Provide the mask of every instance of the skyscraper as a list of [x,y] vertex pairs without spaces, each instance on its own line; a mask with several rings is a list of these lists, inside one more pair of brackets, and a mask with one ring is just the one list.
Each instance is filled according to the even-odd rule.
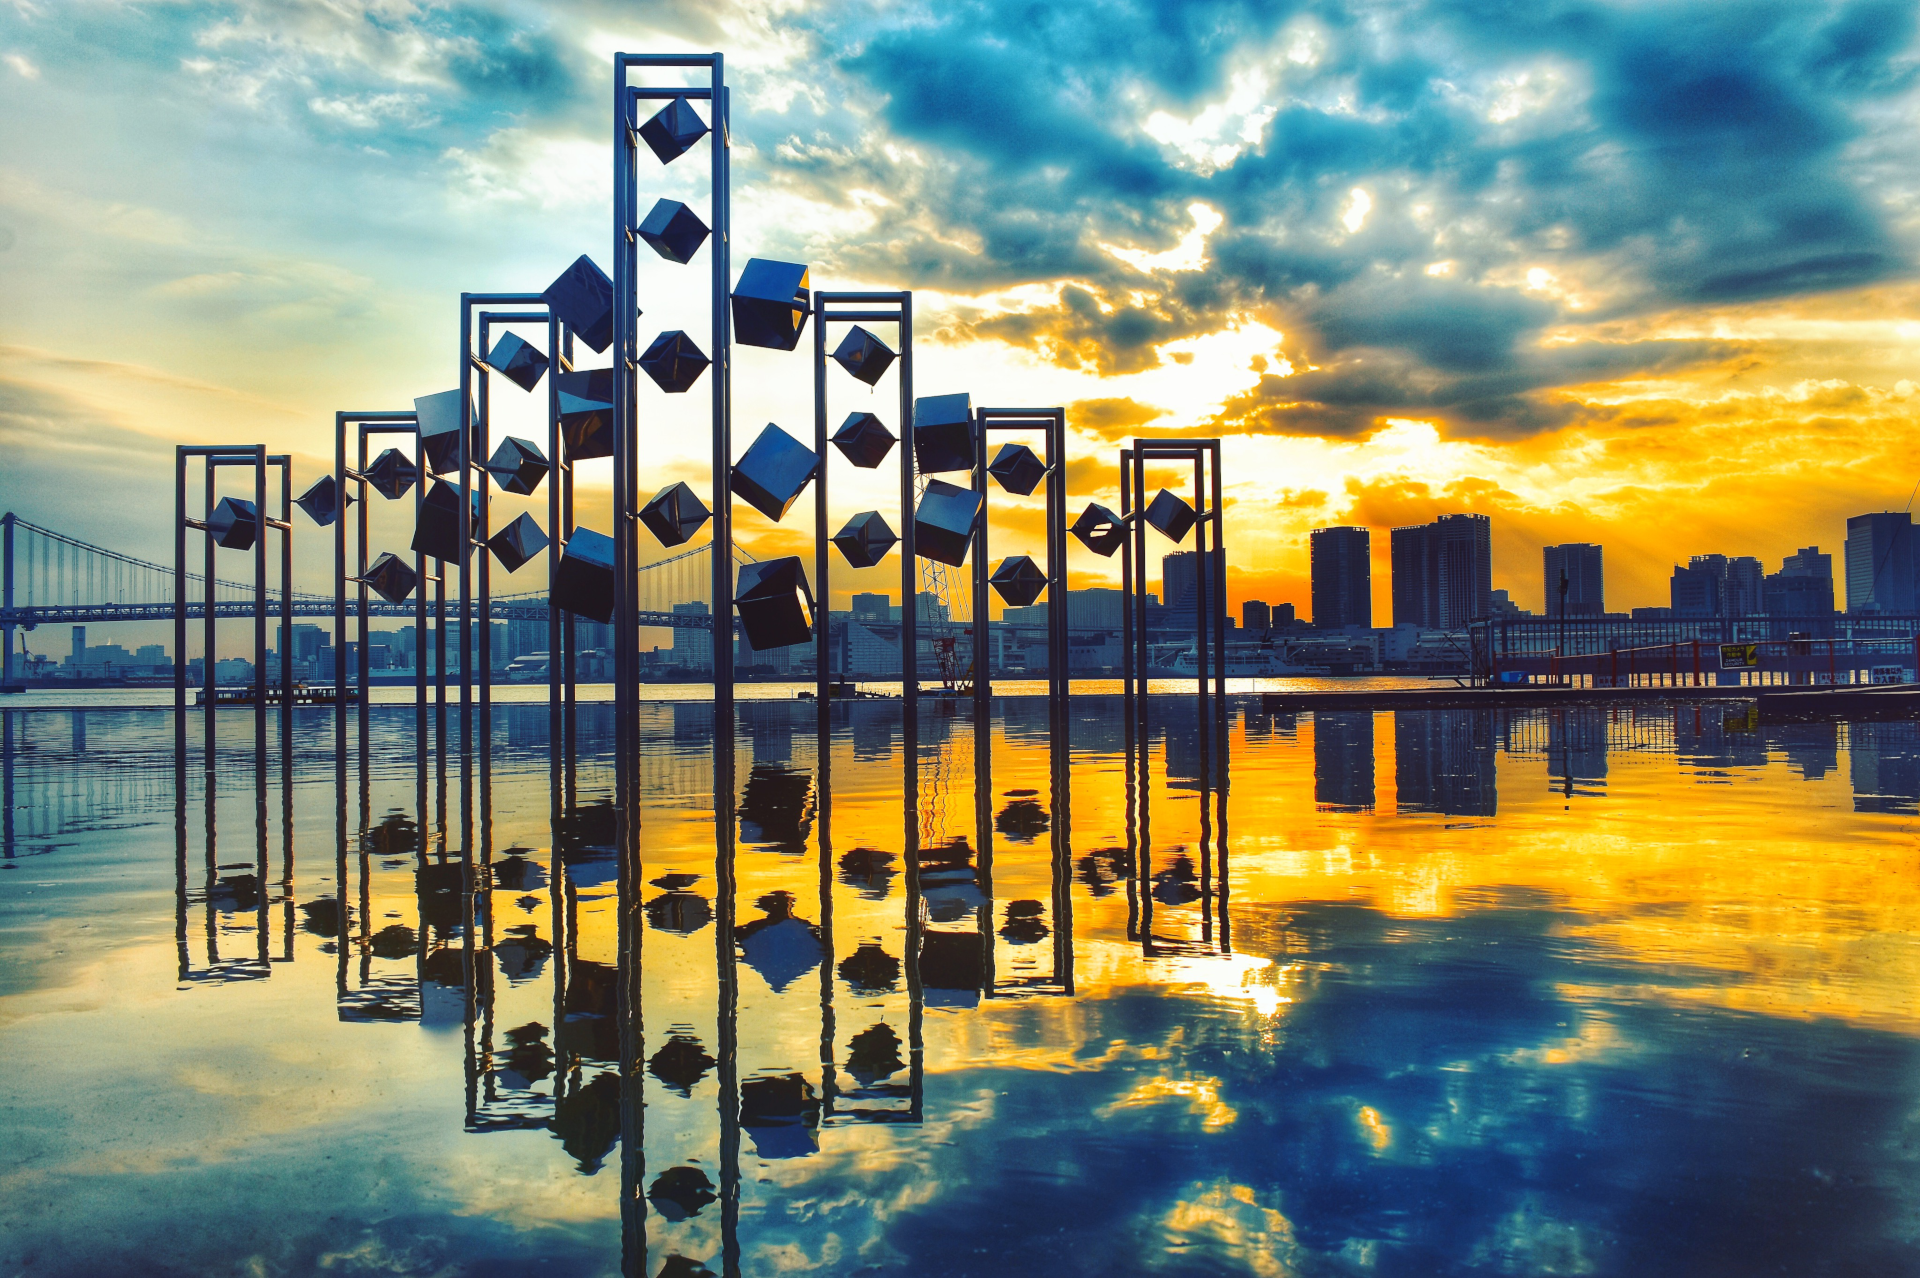
[[1241,623],[1244,630],[1256,633],[1264,632],[1270,629],[1272,624],[1271,610],[1267,602],[1255,600],[1245,600],[1242,605]]
[[1770,616],[1795,617],[1825,617],[1834,613],[1834,598],[1831,555],[1820,552],[1816,545],[1783,558],[1781,572],[1765,577],[1763,585],[1763,610]]
[[1905,511],[1863,514],[1848,519],[1845,551],[1847,612],[1912,613],[1915,609],[1914,573],[1911,518]]
[[1393,624],[1412,624],[1428,628],[1454,630],[1492,614],[1490,519],[1483,515],[1445,515],[1428,525],[1395,528],[1391,533]]
[[1343,526],[1312,530],[1310,538],[1311,599],[1314,625],[1325,629],[1352,626],[1370,628],[1372,624],[1370,569],[1370,532],[1363,527]]
[[[1181,624],[1189,625],[1197,604],[1198,570],[1198,551],[1175,551],[1162,556],[1162,606],[1170,614],[1179,614],[1189,619]],[[1208,610],[1212,610],[1220,600],[1218,592],[1224,589],[1224,580],[1220,571],[1222,564],[1219,550],[1209,550],[1206,557],[1215,570],[1208,580]]]
[[1564,602],[1566,616],[1597,616],[1605,613],[1602,546],[1589,543],[1567,543],[1543,548],[1545,600],[1545,615],[1552,618],[1561,615],[1562,603],[1560,585],[1563,573],[1567,586]]

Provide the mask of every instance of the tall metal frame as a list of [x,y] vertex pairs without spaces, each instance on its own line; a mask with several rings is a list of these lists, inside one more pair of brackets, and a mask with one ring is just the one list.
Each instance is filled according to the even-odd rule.
[[[342,507],[334,522],[334,643],[336,747],[344,756],[346,745],[347,674],[346,665],[346,584],[356,582],[356,614],[359,636],[356,670],[358,680],[359,724],[363,742],[366,734],[366,706],[369,690],[367,636],[370,618],[366,583],[368,528],[368,440],[371,435],[397,435],[413,437],[416,474],[414,501],[415,529],[419,526],[427,478],[424,455],[418,441],[418,415],[412,410],[376,411],[366,410],[335,412],[335,486]],[[426,704],[427,587],[429,583],[424,550],[416,550],[415,639],[416,708],[423,716]],[[445,591],[444,572],[430,578],[437,586],[435,635],[438,651],[435,673],[441,719],[441,738],[444,743],[445,679]],[[345,502],[349,492],[358,492],[356,568],[352,575],[347,572]],[[347,436],[349,424],[357,428],[356,466],[347,466]]]
[[[1147,581],[1145,466],[1150,461],[1192,462],[1196,560],[1196,690],[1201,724],[1214,724],[1220,747],[1224,750],[1226,698],[1226,613],[1220,440],[1138,437],[1121,454],[1121,517],[1128,530],[1123,561],[1123,585],[1126,601],[1123,626],[1125,695],[1129,725],[1143,744],[1146,738],[1150,654],[1146,621]],[[1210,581],[1207,532],[1212,527],[1219,581]]]
[[[266,734],[266,568],[267,528],[271,524],[286,532],[285,521],[271,520],[266,514],[266,476],[269,462],[265,444],[237,446],[177,446],[175,483],[174,692],[177,749],[184,758],[185,740],[187,607],[186,534],[189,528],[206,531],[217,501],[216,471],[226,465],[251,466],[255,477],[254,505],[261,524],[252,550],[255,564],[254,636],[254,702],[258,751],[264,753]],[[214,542],[209,535],[205,548],[205,643],[203,688],[205,699],[208,766],[212,766],[214,715],[217,708],[217,579]],[[203,459],[205,467],[205,504],[199,518],[188,517],[186,495],[187,461],[192,458]],[[290,566],[290,549],[283,553],[282,566]]]
[[547,548],[548,666],[550,737],[557,751],[563,734],[571,746],[574,726],[573,714],[576,692],[576,630],[572,614],[563,615],[554,598],[562,548],[573,532],[574,477],[572,462],[566,457],[560,428],[558,374],[573,372],[574,336],[572,328],[548,311],[547,324],[549,366],[546,381],[548,408],[547,449],[550,469],[548,477],[548,544]]
[[982,507],[976,529],[972,573],[974,703],[977,720],[985,721],[991,714],[991,698],[989,518],[992,506],[988,448],[991,432],[1042,432],[1044,437],[1045,491],[1045,546],[1048,611],[1048,678],[1050,703],[1061,704],[1068,695],[1067,540],[1065,473],[1066,439],[1065,408],[979,408],[974,413],[974,463],[971,486],[982,495]]
[[[897,370],[900,495],[899,553],[901,557],[902,598],[901,615],[902,701],[908,707],[917,707],[918,691],[917,648],[917,560],[914,523],[915,481],[912,436],[913,383],[913,316],[911,291],[867,292],[819,292],[813,294],[815,431],[813,448],[820,459],[814,480],[815,574],[819,611],[830,616],[829,447],[826,327],[828,323],[896,323],[900,329]],[[816,632],[816,699],[823,712],[830,694],[830,626],[822,616]]]

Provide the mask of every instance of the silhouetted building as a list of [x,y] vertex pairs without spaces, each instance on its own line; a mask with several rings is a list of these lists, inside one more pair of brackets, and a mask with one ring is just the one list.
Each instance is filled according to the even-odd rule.
[[1810,546],[1783,558],[1781,573],[1790,576],[1809,576],[1823,578],[1832,583],[1832,556],[1819,551],[1818,546]]
[[1543,548],[1545,601],[1545,616],[1556,617],[1562,614],[1561,580],[1565,579],[1564,611],[1567,616],[1598,616],[1605,612],[1602,546],[1590,543],[1567,543]]
[[1673,616],[1695,618],[1717,617],[1722,615],[1721,575],[1710,568],[1697,566],[1675,567],[1670,577],[1670,608]]
[[1391,537],[1393,617],[1394,625],[1411,624],[1427,628],[1453,630],[1492,615],[1490,519],[1482,515],[1444,515],[1431,524],[1392,529]]
[[1855,811],[1907,815],[1920,812],[1920,727],[1911,722],[1855,722],[1848,725],[1850,777]]
[[1766,576],[1762,586],[1762,607],[1770,617],[1827,617],[1835,611],[1831,555],[1820,552],[1816,545],[1783,558],[1781,572]]
[[1844,556],[1848,612],[1912,613],[1915,609],[1914,570],[1911,517],[1903,511],[1857,515],[1848,519]]
[[1312,530],[1310,540],[1311,599],[1314,625],[1321,628],[1357,627],[1372,628],[1370,569],[1370,533],[1366,528],[1345,526]]
[[887,622],[892,604],[891,596],[883,593],[855,593],[851,599],[851,613],[854,620],[864,621]]
[[1243,601],[1241,613],[1241,624],[1243,629],[1253,632],[1263,632],[1271,628],[1272,623],[1271,608],[1266,602],[1255,600]]
[[1318,808],[1339,811],[1372,811],[1375,801],[1374,768],[1374,723],[1371,711],[1315,711],[1313,718],[1315,802]]
[[1692,556],[1686,569],[1676,568],[1670,582],[1670,602],[1675,616],[1739,618],[1757,615],[1764,610],[1764,570],[1759,560],[1750,556],[1730,557],[1718,554]]
[[[1162,625],[1184,631],[1196,630],[1196,611],[1199,605],[1199,551],[1176,551],[1162,557]],[[1210,617],[1217,606],[1224,602],[1224,563],[1219,550],[1209,550],[1206,557],[1211,570],[1207,579],[1207,611]],[[1069,617],[1071,622],[1072,604],[1069,599]]]
[[1424,812],[1451,815],[1494,816],[1497,805],[1492,714],[1482,711],[1441,711],[1395,711],[1395,764],[1397,807],[1400,812]]

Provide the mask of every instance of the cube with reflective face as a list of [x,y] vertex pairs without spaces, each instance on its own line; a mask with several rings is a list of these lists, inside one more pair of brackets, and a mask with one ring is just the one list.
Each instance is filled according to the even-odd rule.
[[855,467],[870,469],[878,467],[891,450],[896,441],[893,435],[875,414],[868,412],[851,413],[832,437],[832,442]]
[[665,547],[673,547],[683,544],[699,531],[712,515],[710,511],[690,486],[683,482],[678,482],[659,491],[641,510],[639,519]]
[[349,492],[342,498],[342,490],[331,474],[324,475],[294,502],[319,526],[330,526],[354,499]]
[[1161,489],[1147,507],[1144,518],[1148,523],[1177,544],[1182,542],[1197,520],[1196,512],[1184,500],[1167,490]]
[[244,551],[253,547],[259,535],[260,526],[258,512],[253,502],[237,498],[221,498],[207,522],[207,531],[219,547]]
[[675,97],[639,127],[638,133],[663,164],[671,163],[698,142],[708,131],[708,127],[684,97]]
[[[459,464],[461,401],[463,394],[457,389],[415,399],[419,444],[430,472],[437,475],[456,470]],[[468,463],[479,466],[484,456],[484,444],[474,403],[468,399]]]
[[487,546],[507,572],[513,573],[548,547],[549,539],[531,515],[524,512],[488,539]]
[[398,604],[409,598],[418,582],[418,575],[410,564],[390,552],[384,552],[369,566],[363,581],[388,602]]
[[638,363],[664,392],[672,394],[684,393],[695,384],[710,362],[690,336],[683,331],[676,330],[660,333],[640,357]]
[[955,567],[963,567],[982,504],[981,493],[940,480],[930,480],[915,512],[916,551],[918,555]]
[[833,541],[849,564],[856,568],[870,568],[880,563],[899,539],[878,511],[868,511],[856,515],[834,536]]
[[585,370],[556,374],[554,384],[558,399],[559,423],[568,458],[573,461],[612,456],[613,435],[613,369]]
[[1006,558],[995,568],[988,581],[1007,605],[1022,607],[1031,605],[1048,586],[1044,571],[1028,556],[1020,555]]
[[1086,548],[1103,557],[1110,557],[1124,544],[1125,526],[1115,513],[1103,505],[1090,502],[1069,530]]
[[937,473],[972,469],[974,462],[974,420],[969,393],[959,393],[915,399],[913,429],[916,468],[922,473]]
[[503,492],[519,495],[532,495],[549,472],[549,464],[542,451],[532,441],[510,436],[502,441],[485,467]]
[[662,258],[680,264],[687,264],[709,236],[709,229],[696,213],[683,203],[660,198],[638,229],[638,235]]
[[811,306],[808,266],[755,258],[748,261],[730,297],[736,342],[746,345],[788,351],[795,349]]
[[779,521],[795,502],[815,473],[819,459],[812,450],[774,424],[769,423],[732,470],[732,490],[770,520]]
[[612,341],[613,307],[613,283],[589,256],[582,255],[548,286],[541,297],[551,313],[567,324],[584,343],[597,352],[604,352]]
[[1026,444],[1008,443],[1000,448],[988,466],[988,470],[1004,490],[1019,495],[1030,495],[1047,473],[1046,465]]
[[389,447],[380,453],[364,474],[368,484],[385,499],[397,500],[411,490],[418,477],[418,470],[413,460],[396,448]]
[[586,528],[577,528],[563,550],[552,592],[553,603],[563,610],[604,624],[611,622],[614,609],[614,543],[612,538]]
[[[441,561],[464,560],[470,556],[473,546],[470,538],[463,546],[459,526],[459,490],[457,485],[436,479],[423,501],[411,549]],[[476,490],[470,493],[472,505],[470,530],[478,529],[484,508],[481,494]]]
[[833,353],[833,359],[855,378],[871,386],[876,384],[895,360],[896,353],[877,337],[863,327],[854,325]]
[[800,559],[791,556],[740,565],[734,600],[749,647],[755,652],[807,642],[812,636],[810,618],[813,600]]
[[525,391],[531,392],[537,387],[550,362],[542,352],[515,334],[506,333],[493,342],[485,360],[489,367],[502,374]]

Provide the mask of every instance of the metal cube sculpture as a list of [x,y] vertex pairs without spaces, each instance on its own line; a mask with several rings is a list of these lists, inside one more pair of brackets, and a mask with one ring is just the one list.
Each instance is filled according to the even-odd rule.
[[661,333],[639,358],[639,364],[664,392],[672,394],[684,393],[695,384],[710,362],[690,336],[683,331],[675,330]]
[[641,521],[665,547],[677,546],[689,541],[711,517],[711,511],[688,484],[678,482],[659,491],[645,505],[638,515]]
[[974,461],[974,420],[969,393],[959,393],[915,399],[913,429],[916,468],[922,473],[927,474],[973,469]]
[[380,495],[390,500],[396,500],[408,493],[419,478],[417,467],[413,460],[396,448],[389,447],[381,452],[364,474],[368,484]]
[[915,511],[916,550],[919,555],[955,567],[963,567],[982,505],[982,495],[974,490],[957,486],[942,480],[929,480]]
[[605,624],[611,622],[614,609],[614,540],[610,537],[587,528],[578,528],[564,546],[552,591],[552,603],[564,611]]
[[896,353],[877,337],[863,327],[854,325],[833,353],[832,358],[857,379],[871,386],[876,384],[896,358]]
[[1047,467],[1026,444],[1008,443],[1000,448],[988,466],[988,471],[1005,491],[1019,495],[1030,495],[1047,474]]
[[[411,549],[441,561],[466,560],[471,554],[473,543],[469,537],[463,547],[459,524],[459,490],[456,485],[436,479],[423,500]],[[472,508],[470,529],[478,529],[484,508],[482,495],[476,490],[471,493]]]
[[583,370],[555,375],[554,384],[558,397],[559,425],[569,461],[576,461],[611,456],[613,449],[613,369]]
[[734,601],[749,648],[756,652],[804,643],[812,638],[811,621],[813,599],[800,558],[790,556],[740,565]]
[[1090,503],[1069,530],[1088,550],[1103,557],[1111,557],[1124,543],[1126,533],[1124,524],[1114,512],[1100,503]]
[[418,582],[418,575],[410,564],[390,552],[383,552],[369,567],[362,581],[388,602],[398,604],[410,597]]
[[851,413],[832,437],[832,442],[855,467],[868,469],[877,468],[890,452],[896,440],[894,436],[875,414],[868,412]]
[[856,514],[832,539],[850,565],[856,568],[869,568],[878,565],[898,541],[898,537],[877,510]]
[[733,492],[771,520],[778,522],[796,501],[814,475],[820,461],[816,453],[776,425],[769,422],[731,471]]
[[811,307],[808,266],[756,258],[748,261],[730,297],[735,340],[744,345],[790,351],[796,348]]
[[502,374],[525,391],[531,392],[537,387],[549,364],[545,354],[515,334],[507,333],[492,344],[485,361],[489,367]]
[[1028,556],[1018,555],[1006,558],[996,567],[989,579],[990,584],[1007,605],[1020,607],[1032,605],[1048,585],[1044,571]]
[[676,97],[639,127],[638,133],[663,164],[670,163],[691,148],[709,131],[707,125],[694,110],[685,97]]
[[[429,471],[437,476],[459,468],[461,392],[455,389],[415,399],[419,444]],[[484,444],[475,403],[470,400],[468,407],[468,460],[471,465],[480,465],[484,452]]]
[[487,547],[508,573],[514,573],[548,547],[549,539],[530,513],[524,512],[488,539]]
[[658,200],[638,229],[638,235],[662,258],[680,264],[688,263],[707,239],[710,230],[699,216],[685,204],[665,198]]
[[1146,509],[1144,517],[1147,523],[1177,544],[1182,542],[1197,520],[1196,512],[1188,503],[1168,490],[1162,489],[1156,495]]
[[576,336],[596,352],[604,352],[612,341],[613,307],[614,303],[612,282],[589,256],[583,254],[545,289],[541,298],[552,314],[571,327]]
[[258,512],[253,502],[243,499],[229,497],[220,499],[207,523],[207,531],[217,545],[222,548],[246,551],[253,547],[259,535],[260,525]]
[[504,439],[484,468],[504,492],[524,496],[533,494],[550,471],[549,464],[542,451],[532,441],[510,436]]
[[321,476],[305,493],[295,499],[295,503],[319,526],[330,526],[354,500],[350,493],[344,494],[332,474]]

